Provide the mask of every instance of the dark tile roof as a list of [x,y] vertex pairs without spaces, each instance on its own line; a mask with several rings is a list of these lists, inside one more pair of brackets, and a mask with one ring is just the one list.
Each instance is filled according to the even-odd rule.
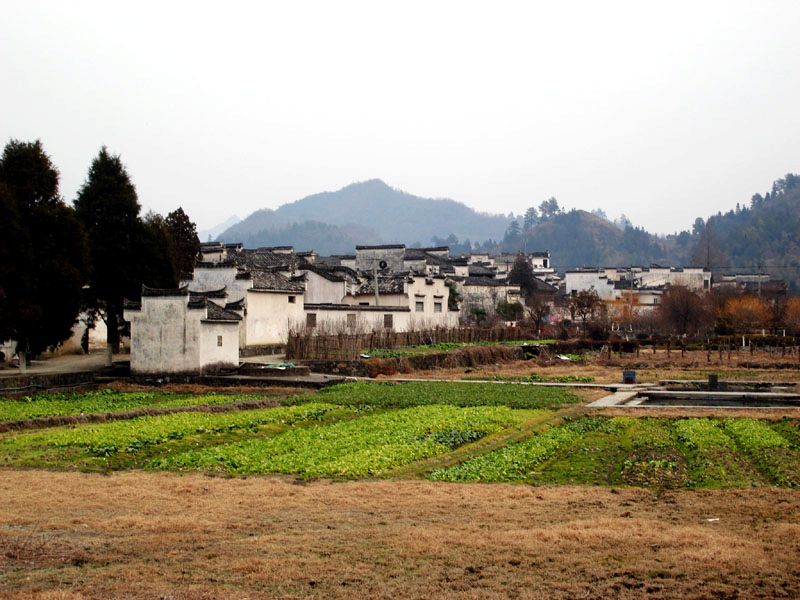
[[487,267],[476,263],[469,266],[469,270],[468,272],[470,277],[486,277],[491,278],[496,275],[496,270]]
[[225,306],[225,310],[232,310],[230,311],[243,310],[244,308],[244,297],[234,302],[227,302]]
[[402,244],[386,244],[384,245],[357,245],[355,250],[390,249],[404,249],[406,245]]
[[[405,292],[405,284],[408,279],[408,275],[404,273],[391,276],[378,276],[378,288],[379,294],[401,294]],[[365,280],[353,294],[354,296],[374,295],[374,280],[371,278]]]
[[341,304],[332,304],[322,303],[316,304],[304,303],[304,310],[332,310],[354,312],[410,312],[410,308],[406,306],[368,306]]
[[222,308],[218,306],[209,300],[208,299],[206,304],[207,314],[206,321],[241,321],[242,317],[235,313]]
[[219,299],[228,297],[227,296],[226,285],[217,290],[203,291],[190,291],[190,296],[192,299],[204,297],[205,298],[215,298]]
[[199,261],[195,263],[195,268],[208,268],[212,269],[219,268],[231,268],[236,266],[233,260],[228,259],[223,261],[216,262],[210,261]]
[[504,280],[499,280],[486,277],[466,277],[463,282],[463,285],[468,286],[477,286],[500,287],[510,286],[513,287],[520,287],[516,284],[511,284]]
[[278,291],[295,292],[301,293],[305,291],[305,286],[300,282],[290,280],[279,273],[271,271],[257,271],[252,273],[252,278],[254,283],[253,288],[255,290]]
[[300,269],[312,272],[332,282],[341,282],[346,281],[344,277],[335,273],[332,268],[307,264],[305,264],[299,267]]
[[127,299],[123,299],[123,310],[132,310],[136,311],[141,310],[141,302],[133,301]]
[[187,285],[180,288],[172,288],[168,289],[156,288],[151,288],[142,284],[142,289],[141,293],[142,297],[172,297],[187,296],[189,293]]
[[296,259],[293,254],[282,254],[269,251],[253,250],[244,250],[234,255],[233,260],[237,267],[251,271],[266,269],[274,267],[285,267],[290,268],[295,263]]

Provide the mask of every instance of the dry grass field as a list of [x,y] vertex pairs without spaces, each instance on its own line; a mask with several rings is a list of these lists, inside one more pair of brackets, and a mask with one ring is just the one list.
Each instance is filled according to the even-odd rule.
[[[78,464],[55,462],[63,471],[25,468],[24,463],[45,464],[46,447],[26,454],[23,463],[0,469],[0,598],[80,600],[90,598],[477,598],[800,598],[800,492],[790,487],[777,488],[753,471],[752,485],[715,489],[622,486],[447,483],[422,480],[434,468],[464,460],[464,453],[487,452],[510,437],[527,438],[543,427],[533,418],[529,424],[497,433],[445,455],[402,465],[382,479],[340,481],[264,475],[231,478],[194,471],[183,473],[143,471],[123,461],[108,474],[77,472]],[[559,416],[656,417],[658,421],[692,416],[726,418],[732,414],[721,409],[650,409],[644,414],[625,409],[588,410],[581,405],[606,393],[603,389],[576,390],[580,401],[541,413],[542,423]],[[471,369],[469,375],[591,376],[598,382],[619,380],[620,366],[596,363],[541,366],[530,361]],[[592,479],[592,470],[564,471],[573,455],[577,466],[593,464],[607,455],[599,445],[609,433],[595,432],[553,460],[559,473]],[[637,367],[643,380],[705,378],[705,368],[672,362]],[[736,411],[735,416],[758,419],[795,440],[782,418],[800,419],[800,409]],[[718,369],[721,378],[797,380],[798,369]],[[155,447],[168,454],[195,443],[214,444],[257,434],[237,430],[214,442],[214,434],[163,440]],[[464,368],[414,373],[410,376],[455,379],[465,376]],[[211,393],[210,388],[174,387],[176,393]],[[796,443],[791,451],[780,449],[788,465],[796,464]],[[425,403],[414,395],[399,396],[394,401]],[[320,399],[343,401],[339,396],[321,394]],[[131,386],[123,391],[134,392],[150,389]],[[270,394],[291,393],[295,390],[270,390]],[[446,401],[462,400],[463,391]]]
[[297,482],[287,478],[266,477],[231,479],[204,476],[133,472],[108,475],[4,470],[0,482],[0,595],[9,598],[463,598],[800,598],[800,493],[768,488],[729,491],[657,492],[640,489],[430,483],[421,481]]
[[800,359],[796,356],[779,357],[760,352],[752,356],[746,352],[738,356],[734,352],[729,361],[725,353],[721,359],[717,353],[712,353],[710,363],[705,352],[687,351],[682,358],[680,350],[673,350],[669,357],[662,348],[655,354],[643,351],[639,357],[632,355],[614,355],[610,361],[596,353],[588,353],[584,362],[524,360],[464,368],[440,369],[398,374],[394,376],[380,378],[400,378],[453,379],[502,376],[525,376],[535,373],[544,378],[555,378],[567,376],[591,377],[595,383],[620,383],[623,369],[633,369],[637,371],[637,380],[642,383],[650,383],[668,379],[684,380],[691,379],[706,379],[710,373],[718,374],[720,379],[771,381],[800,381]]

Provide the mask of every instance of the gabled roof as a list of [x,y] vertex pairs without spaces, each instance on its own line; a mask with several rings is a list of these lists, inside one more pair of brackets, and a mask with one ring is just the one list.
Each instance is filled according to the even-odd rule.
[[496,276],[496,270],[487,267],[479,264],[475,263],[469,266],[469,277],[488,277],[490,278]]
[[298,268],[301,270],[312,272],[329,281],[334,282],[341,282],[346,281],[344,277],[336,274],[332,268],[319,266],[308,264],[304,264]]
[[[378,276],[378,288],[379,294],[401,294],[405,293],[405,284],[408,280],[408,274],[403,273],[389,276]],[[369,279],[364,281],[352,295],[356,296],[371,295],[375,293],[374,281]]]
[[386,244],[384,245],[357,245],[355,250],[390,249],[404,249],[406,245],[402,244]]
[[296,281],[292,281],[279,273],[272,271],[257,271],[252,273],[252,279],[254,284],[252,289],[257,290],[287,292],[294,292],[301,293],[305,291],[305,286],[301,283]]
[[234,302],[227,302],[225,306],[225,310],[233,311],[240,310],[244,310],[244,297]]
[[499,280],[486,277],[466,277],[463,281],[463,285],[468,286],[506,287],[510,287],[519,289],[519,284],[511,284],[504,280]]
[[221,288],[216,290],[204,291],[193,291],[191,289],[189,293],[191,298],[216,298],[218,299],[227,297],[226,285]]
[[188,285],[178,288],[152,288],[142,284],[141,297],[175,297],[186,296],[189,294]]
[[242,317],[235,313],[222,308],[218,306],[209,300],[206,300],[206,304],[207,314],[206,321],[241,321]]

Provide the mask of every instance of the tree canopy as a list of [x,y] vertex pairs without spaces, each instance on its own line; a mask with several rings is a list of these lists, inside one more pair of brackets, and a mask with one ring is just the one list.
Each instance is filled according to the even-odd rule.
[[54,347],[69,337],[81,305],[81,290],[87,278],[87,251],[85,234],[72,209],[65,204],[59,194],[59,174],[40,142],[23,142],[12,140],[5,146],[0,163],[0,216],[3,220],[3,233],[0,240],[0,338],[17,340],[24,361],[24,353],[37,354],[46,349]]

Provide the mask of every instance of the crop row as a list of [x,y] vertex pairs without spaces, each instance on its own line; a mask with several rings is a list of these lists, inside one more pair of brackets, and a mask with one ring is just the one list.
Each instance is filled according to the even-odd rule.
[[106,456],[120,452],[135,452],[143,447],[150,446],[196,434],[219,433],[241,430],[255,430],[262,426],[271,424],[292,425],[299,422],[320,420],[332,413],[338,416],[345,416],[354,412],[343,408],[321,403],[310,403],[304,405],[223,413],[180,413],[151,417],[143,417],[126,421],[117,421],[95,425],[86,425],[73,428],[61,428],[9,436],[0,442],[0,453],[10,456],[32,448],[60,448],[75,447],[84,449],[88,455]]
[[473,458],[459,465],[433,471],[430,476],[431,479],[443,481],[467,481],[508,482],[523,481],[529,479],[533,469],[556,453],[560,449],[572,444],[582,435],[597,428],[608,426],[608,421],[601,418],[582,418],[548,429],[542,433],[522,442],[511,444],[499,450]]
[[800,464],[800,450],[778,431],[782,428],[797,429],[797,424],[768,423],[751,419],[662,419],[619,417],[610,419],[585,417],[553,427],[522,442],[515,443],[490,453],[474,457],[458,465],[432,471],[430,479],[452,481],[511,482],[520,481],[568,482],[590,484],[679,485],[706,487],[746,486],[766,481],[782,485],[798,485],[797,468]]
[[261,438],[220,446],[210,447],[156,460],[152,464],[155,468],[221,470],[236,474],[270,473],[275,472],[312,476],[357,477],[382,474],[395,467],[447,452],[458,445],[473,441],[483,435],[515,425],[535,415],[535,411],[514,411],[505,407],[481,407],[459,408],[448,406],[422,406],[367,415],[358,419],[311,427],[290,430],[269,438]]
[[258,396],[228,395],[183,395],[166,392],[129,392],[123,393],[107,389],[85,393],[75,394],[44,394],[12,400],[0,400],[0,422],[16,421],[43,417],[116,412],[152,407],[165,408],[184,406],[195,406],[205,404],[221,404],[256,399]]
[[[568,389],[547,387],[506,384],[454,382],[423,382],[389,383],[358,382],[335,386],[323,389],[318,397],[325,402],[348,406],[383,408],[404,408],[427,405],[448,405],[461,407],[480,406],[505,406],[510,408],[525,409],[556,408],[564,405],[578,402],[580,399]],[[301,397],[287,399],[287,403],[308,401]]]

